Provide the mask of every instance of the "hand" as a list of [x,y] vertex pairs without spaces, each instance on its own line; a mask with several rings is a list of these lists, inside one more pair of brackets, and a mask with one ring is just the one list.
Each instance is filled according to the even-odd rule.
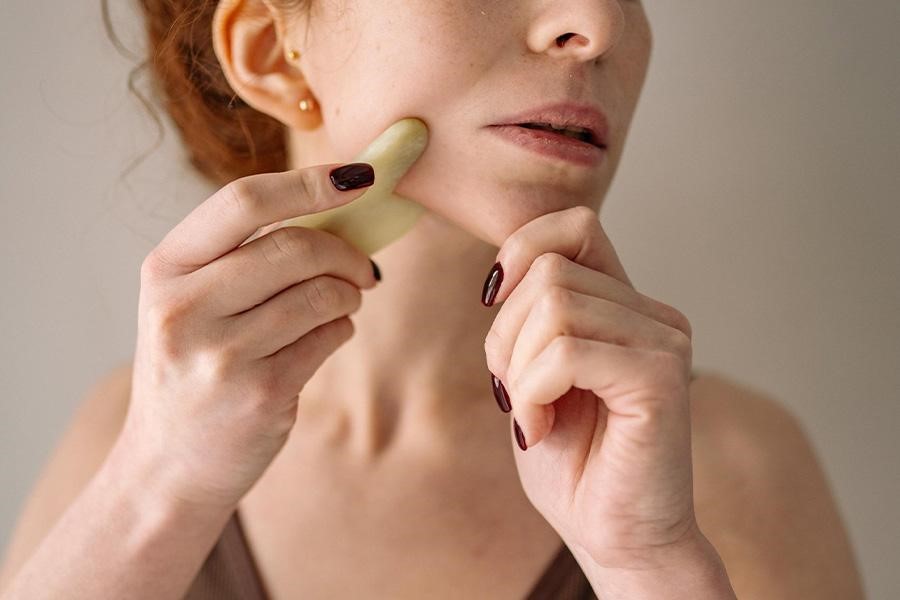
[[250,234],[269,223],[346,204],[362,195],[365,190],[338,191],[329,180],[334,164],[243,177],[218,190],[172,229],[142,264],[137,341],[131,403],[115,454],[124,461],[156,465],[152,485],[171,500],[191,506],[228,510],[237,505],[282,448],[296,420],[299,392],[323,361],[354,334],[350,315],[361,306],[361,291],[377,285],[369,257],[334,234],[303,227],[286,227],[248,240]]
[[520,426],[528,452],[515,451],[518,473],[529,500],[571,548],[582,550],[600,567],[611,569],[652,569],[666,563],[672,551],[699,535],[693,507],[689,394],[692,357],[691,328],[687,318],[675,308],[636,292],[593,209],[580,206],[543,215],[524,225],[503,242],[497,257],[503,276],[494,300],[504,302],[484,342],[488,368],[507,390],[514,418],[513,431]]

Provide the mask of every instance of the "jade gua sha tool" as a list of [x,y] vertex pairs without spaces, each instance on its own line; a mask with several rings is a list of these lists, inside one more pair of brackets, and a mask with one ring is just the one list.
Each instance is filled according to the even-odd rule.
[[428,131],[424,122],[415,118],[405,118],[391,125],[351,161],[371,163],[375,172],[375,183],[361,196],[350,203],[320,212],[296,217],[281,222],[279,226],[302,226],[326,231],[340,237],[370,256],[375,252],[405,234],[415,223],[425,210],[422,205],[394,193],[395,185],[422,154],[428,142]]

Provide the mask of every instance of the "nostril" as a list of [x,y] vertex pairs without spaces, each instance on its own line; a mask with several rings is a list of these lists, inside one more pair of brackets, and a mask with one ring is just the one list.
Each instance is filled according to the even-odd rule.
[[557,37],[556,41],[556,45],[561,48],[571,37],[576,34],[570,32]]

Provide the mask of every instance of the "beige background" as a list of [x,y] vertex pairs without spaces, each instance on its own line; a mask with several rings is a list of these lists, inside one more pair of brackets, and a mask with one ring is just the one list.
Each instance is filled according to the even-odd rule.
[[[898,0],[730,0],[646,1],[655,32],[654,58],[625,156],[601,218],[637,288],[683,310],[694,326],[695,368],[715,370],[778,398],[800,417],[822,459],[847,522],[872,598],[890,598],[900,589],[900,471],[896,433],[900,418],[900,265],[898,157],[900,153],[900,37]],[[103,34],[97,0],[71,2],[0,2],[0,208],[3,296],[0,317],[0,543],[5,544],[23,499],[82,395],[97,378],[133,354],[140,261],[167,231],[212,191],[190,177],[170,130],[162,146],[123,181],[115,180],[131,160],[153,145],[155,126],[125,89],[130,62],[116,53]],[[116,14],[119,30],[131,48],[140,48],[137,22],[121,7]]]

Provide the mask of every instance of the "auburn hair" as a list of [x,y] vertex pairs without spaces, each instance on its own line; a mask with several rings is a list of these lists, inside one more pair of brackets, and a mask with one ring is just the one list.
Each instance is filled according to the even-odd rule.
[[[161,141],[164,130],[157,111],[153,107],[154,100],[170,116],[187,151],[190,163],[205,179],[219,187],[242,176],[266,172],[280,172],[288,169],[286,153],[286,127],[278,120],[253,108],[244,102],[229,85],[214,51],[212,39],[212,21],[219,0],[137,0],[143,17],[147,44],[147,57],[129,73],[128,88],[142,103],[156,123]],[[102,18],[109,38],[121,53],[134,57],[123,45],[113,29],[107,0],[101,0]],[[288,13],[308,8],[309,0],[270,0],[275,7]],[[150,80],[151,100],[144,96],[135,86],[136,76],[148,69]],[[130,165],[126,173],[135,167],[138,160]]]

